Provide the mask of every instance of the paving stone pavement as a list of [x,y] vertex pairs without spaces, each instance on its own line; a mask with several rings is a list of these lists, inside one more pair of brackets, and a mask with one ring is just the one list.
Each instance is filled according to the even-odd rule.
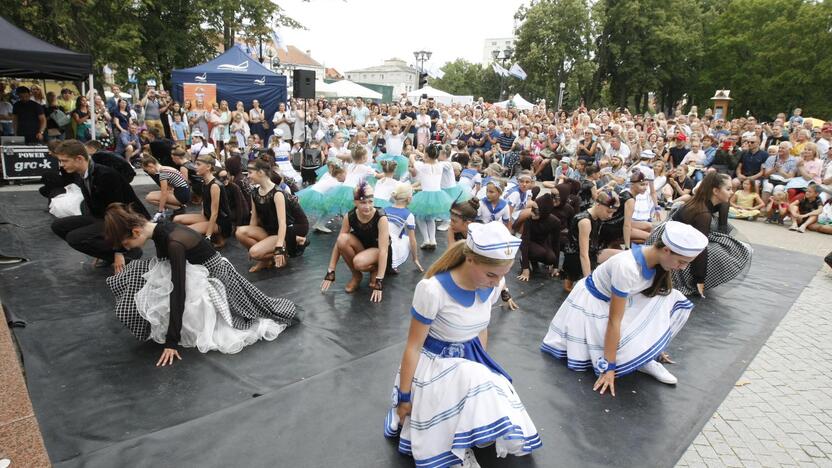
[[[832,288],[832,270],[824,265],[802,293],[724,401],[679,461],[676,467],[777,467],[781,466],[832,467],[832,383],[828,378],[832,352],[832,325],[830,299]],[[775,246],[818,256],[819,266],[823,263],[822,256],[832,250],[832,236],[815,235],[798,238],[781,228],[758,224],[734,223],[742,235],[753,242]]]

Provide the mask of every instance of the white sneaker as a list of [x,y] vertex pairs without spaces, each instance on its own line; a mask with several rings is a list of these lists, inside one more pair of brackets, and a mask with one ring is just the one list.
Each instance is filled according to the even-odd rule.
[[444,232],[448,230],[450,225],[450,221],[442,221],[438,226],[437,224],[436,230]]
[[333,231],[332,230],[328,228],[323,224],[319,224],[315,226],[314,225],[314,230],[324,233],[330,233]]
[[650,375],[659,381],[666,384],[673,385],[677,384],[678,379],[674,376],[660,363],[652,359],[650,362],[638,368],[638,371]]

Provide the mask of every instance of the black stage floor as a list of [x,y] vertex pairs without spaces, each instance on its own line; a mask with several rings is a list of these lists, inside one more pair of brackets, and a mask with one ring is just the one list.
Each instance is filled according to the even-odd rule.
[[[292,260],[288,269],[248,275],[267,294],[290,298],[302,307],[302,323],[285,331],[275,342],[260,342],[233,356],[185,350],[183,360],[170,368],[154,368],[160,346],[137,342],[114,316],[112,297],[104,281],[110,270],[92,268],[90,259],[70,249],[51,233],[45,200],[33,192],[0,193],[0,254],[26,256],[30,262],[0,270],[0,298],[9,312],[26,321],[26,327],[13,329],[22,352],[31,397],[51,460],[57,467],[170,466],[388,467],[413,465],[381,434],[393,379],[407,333],[412,292],[419,276],[410,263],[400,275],[387,281],[383,304],[370,304],[366,280],[358,294],[348,295],[342,289],[348,274],[340,264],[337,283],[327,295],[318,290],[335,235],[315,235],[304,257]],[[641,374],[624,377],[617,384],[617,399],[592,393],[593,374],[569,371],[564,364],[538,351],[555,310],[565,297],[559,282],[534,276],[530,284],[508,281],[521,310],[494,309],[488,351],[512,376],[517,390],[540,432],[544,447],[530,456],[493,461],[487,450],[478,454],[482,466],[674,466],[821,264],[813,257],[755,245],[754,263],[746,278],[713,291],[707,300],[699,301],[688,323],[669,349],[679,364],[670,367],[681,383],[672,388]],[[223,253],[243,272],[249,265],[239,244],[231,241]],[[439,249],[423,260],[425,266],[440,255]]]

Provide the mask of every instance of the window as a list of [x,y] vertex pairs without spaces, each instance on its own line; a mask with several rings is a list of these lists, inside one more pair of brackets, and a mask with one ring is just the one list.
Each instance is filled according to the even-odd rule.
[[382,73],[380,76],[381,81],[382,80],[384,79],[384,75]]
[[348,81],[350,78],[351,80],[351,76],[349,73],[347,76]]
[[492,41],[491,45],[493,46],[497,46],[497,42],[496,41]]

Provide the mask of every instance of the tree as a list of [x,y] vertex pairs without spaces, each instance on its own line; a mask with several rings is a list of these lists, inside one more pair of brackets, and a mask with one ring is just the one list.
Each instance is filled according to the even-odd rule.
[[788,112],[795,107],[803,107],[804,114],[825,118],[832,118],[832,99],[827,91],[832,88],[832,26],[832,3],[804,0],[731,0],[708,10],[706,62],[700,74],[699,84],[692,89],[697,102],[707,102],[716,89],[730,89],[735,114],[743,114],[747,111],[766,119],[771,118],[779,112]]
[[517,32],[515,55],[517,61],[527,73],[528,77],[516,85],[517,90],[531,98],[546,98],[549,103],[557,103],[560,82],[567,83],[572,97],[574,101],[582,98],[589,102],[594,101],[598,90],[597,83],[593,83],[596,66],[593,60],[595,32],[595,23],[590,13],[586,0],[542,0],[527,7],[521,7],[515,17],[523,22]]
[[446,63],[441,69],[445,75],[440,79],[431,79],[430,84],[434,87],[455,95],[471,95],[475,98],[482,97],[487,100],[492,101],[498,97],[499,91],[499,78],[490,67],[484,68],[479,64],[472,63],[462,59],[455,60],[457,61]]
[[208,24],[222,39],[223,47],[227,50],[233,46],[238,33],[242,33],[248,39],[256,39],[269,35],[275,26],[283,26],[293,28],[302,28],[302,25],[293,19],[285,15],[279,5],[270,0],[197,0],[204,11],[204,16],[207,20]]

